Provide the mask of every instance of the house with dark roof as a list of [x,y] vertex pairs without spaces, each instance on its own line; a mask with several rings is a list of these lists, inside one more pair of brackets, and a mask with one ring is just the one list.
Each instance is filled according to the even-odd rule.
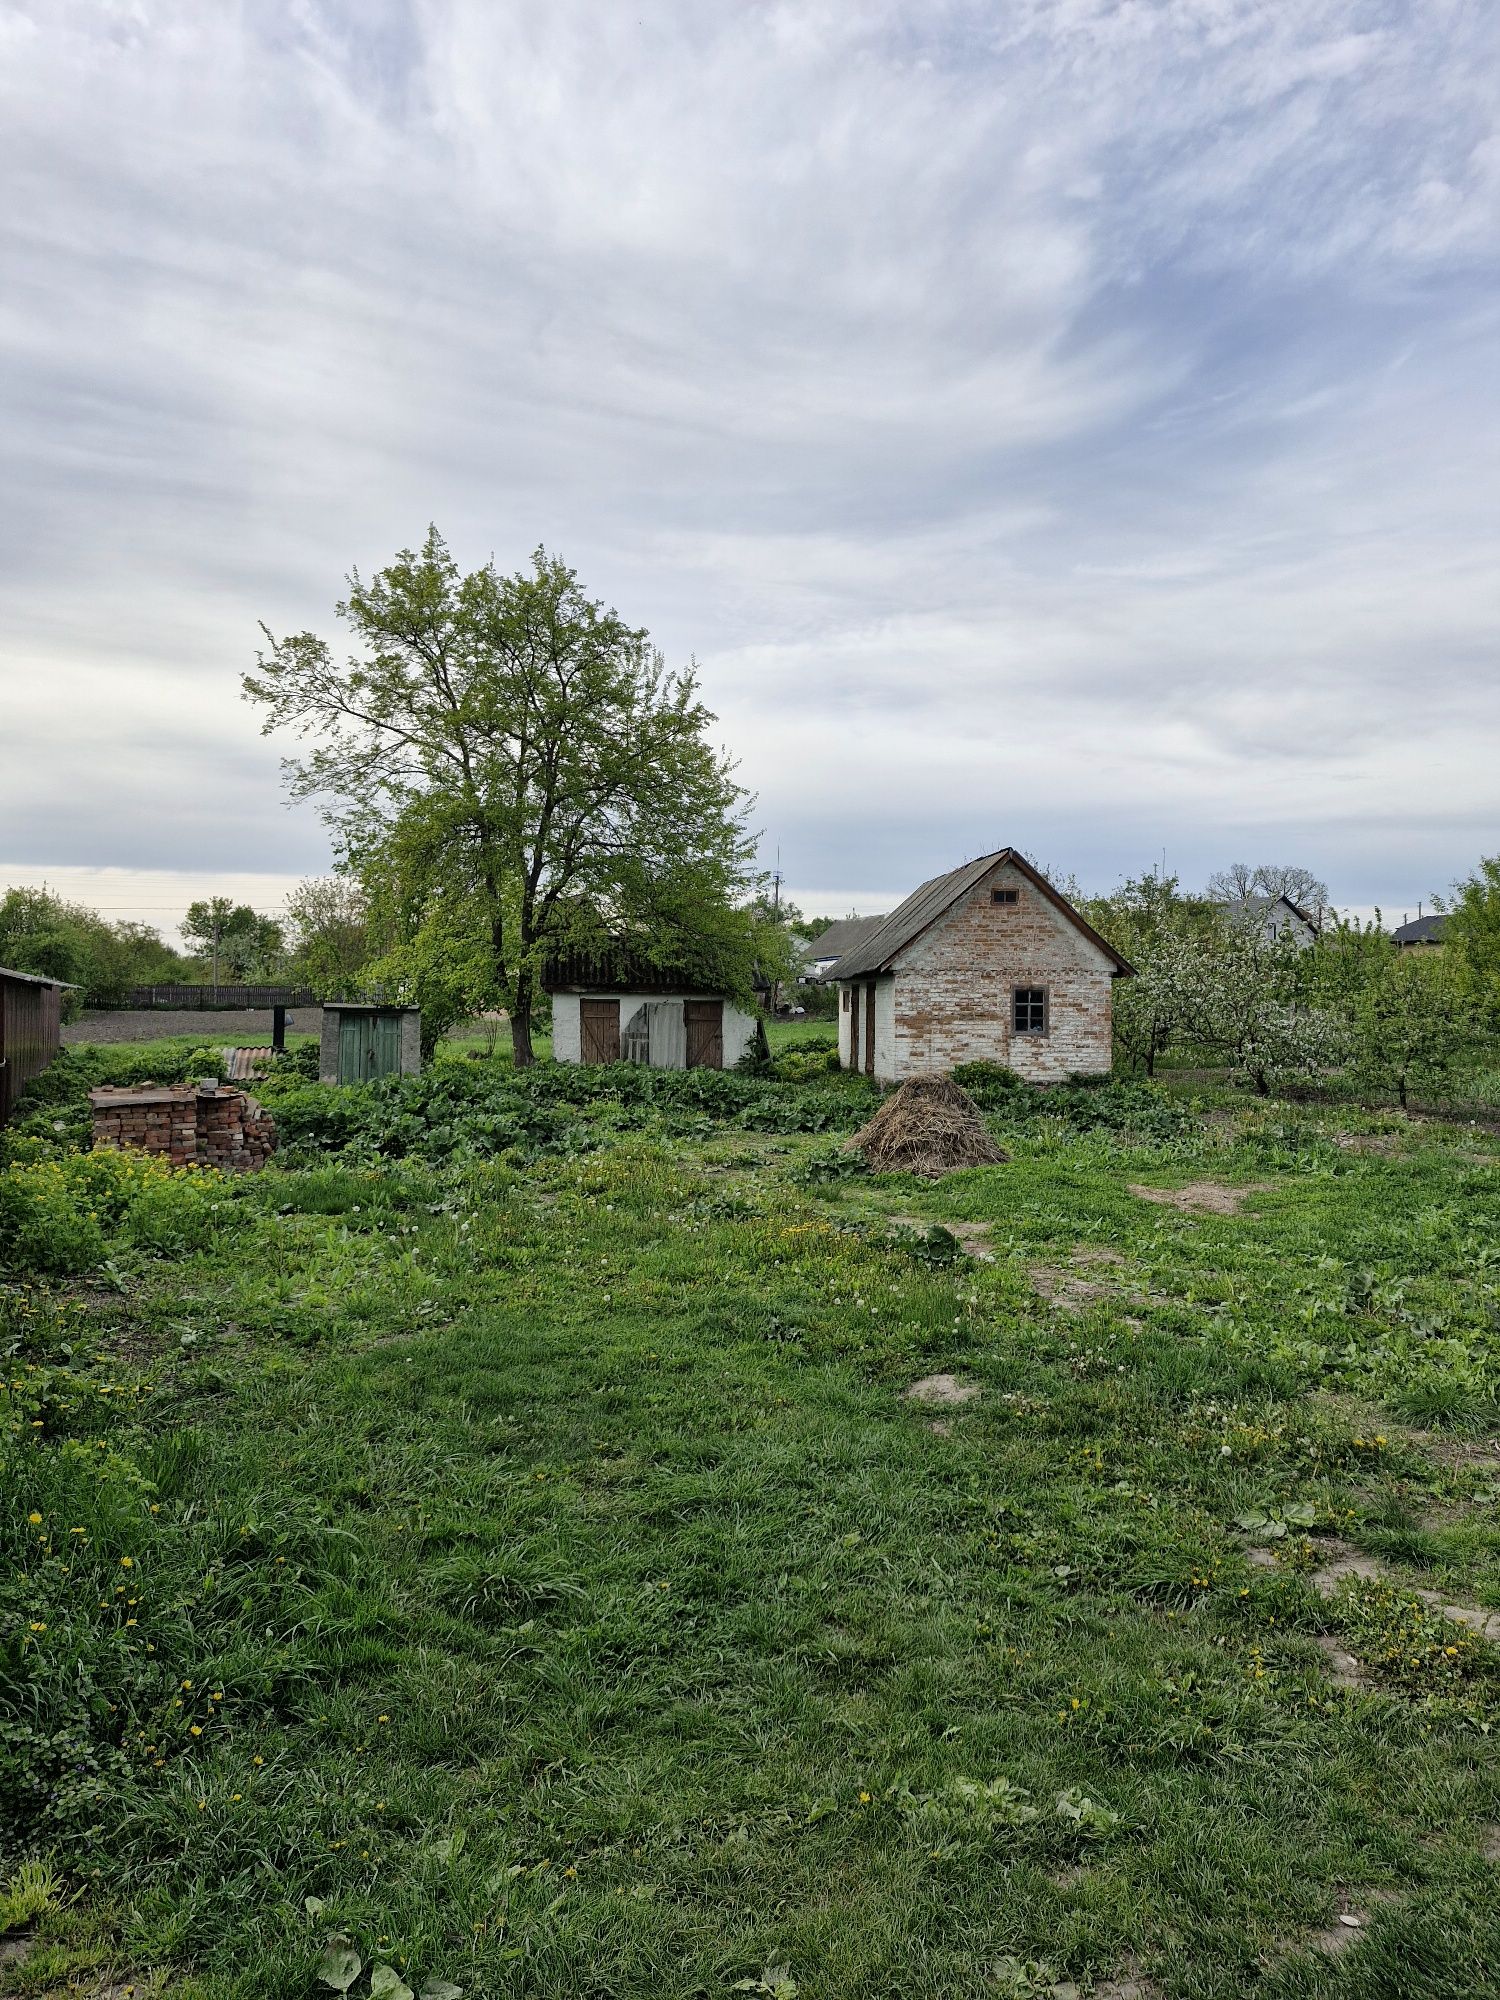
[[824,978],[841,956],[852,949],[877,926],[885,921],[885,914],[865,917],[852,916],[834,923],[806,946],[803,970],[799,976],[806,980],[818,980]]
[[1392,934],[1393,942],[1402,949],[1441,949],[1448,919],[1445,914],[1438,913],[1420,916],[1397,927]]
[[839,1051],[842,1064],[889,1083],[974,1060],[992,1060],[1035,1082],[1061,1081],[1071,1075],[1109,1073],[1112,1061],[1112,981],[1133,971],[1129,964],[1017,850],[1003,847],[921,885],[893,912],[873,924],[843,953],[827,976],[839,985]]

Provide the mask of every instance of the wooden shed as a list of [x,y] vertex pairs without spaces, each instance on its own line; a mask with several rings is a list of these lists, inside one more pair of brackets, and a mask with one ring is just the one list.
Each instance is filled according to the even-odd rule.
[[388,1075],[415,1073],[421,1069],[421,1012],[419,1008],[368,1002],[325,1001],[323,1005],[319,1069],[320,1081],[326,1084],[353,1084]]
[[60,1048],[60,1033],[63,992],[70,990],[67,983],[0,967],[0,1124],[4,1123],[29,1082],[47,1068]]
[[755,1045],[757,1017],[732,997],[660,968],[649,967],[622,953],[574,954],[554,959],[544,968],[543,985],[552,998],[552,1051],[554,1060],[598,1065],[627,1060],[660,1069],[731,1068]]

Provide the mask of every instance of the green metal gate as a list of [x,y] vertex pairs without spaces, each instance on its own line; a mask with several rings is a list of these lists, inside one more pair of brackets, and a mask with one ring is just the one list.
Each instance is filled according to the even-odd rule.
[[357,1083],[400,1071],[401,1020],[399,1013],[382,1014],[345,1013],[339,1022],[339,1080],[341,1084]]

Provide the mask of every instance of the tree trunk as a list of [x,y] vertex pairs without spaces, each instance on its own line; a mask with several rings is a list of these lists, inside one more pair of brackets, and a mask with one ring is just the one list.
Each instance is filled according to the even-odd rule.
[[535,1060],[532,1044],[532,1023],[533,983],[531,972],[526,971],[519,974],[516,980],[513,1002],[509,1012],[514,1067],[518,1070],[531,1066]]

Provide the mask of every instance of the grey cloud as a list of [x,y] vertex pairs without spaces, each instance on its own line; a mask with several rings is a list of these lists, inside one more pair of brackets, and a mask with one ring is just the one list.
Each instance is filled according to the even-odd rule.
[[[1060,0],[1021,5],[692,7],[497,9],[472,0],[327,0],[222,11],[175,0],[116,7],[52,0],[0,25],[0,348],[6,530],[0,549],[7,707],[0,859],[171,861],[182,841],[238,867],[321,867],[317,822],[280,808],[273,753],[236,697],[259,619],[326,629],[347,568],[373,566],[437,519],[463,560],[517,562],[543,539],[680,659],[692,653],[794,876],[885,889],[1009,838],[1097,880],[1169,849],[1190,876],[1261,845],[1415,900],[1481,844],[1495,738],[1496,250],[1500,245],[1495,16],[1451,4],[1181,0],[1149,9]],[[177,828],[154,807],[163,773],[217,802]]]

